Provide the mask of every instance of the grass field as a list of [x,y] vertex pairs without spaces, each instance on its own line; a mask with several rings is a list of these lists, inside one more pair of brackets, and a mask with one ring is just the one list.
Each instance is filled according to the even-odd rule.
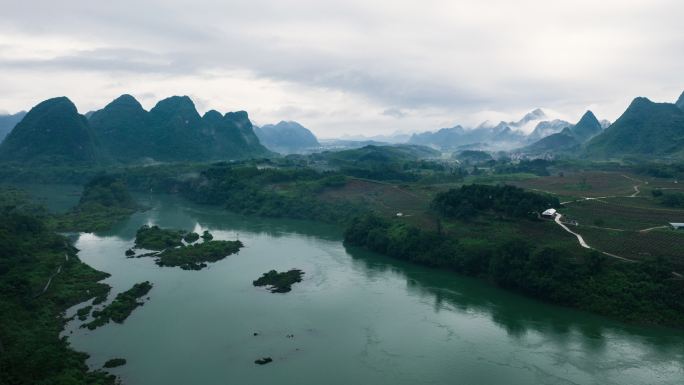
[[561,210],[565,218],[577,220],[580,225],[601,227],[626,230],[641,230],[658,226],[665,226],[670,222],[684,222],[684,210],[668,209],[648,199],[642,198],[606,198],[602,199],[580,201],[565,205]]
[[324,201],[347,201],[365,206],[374,210],[381,215],[389,217],[396,217],[397,213],[402,213],[404,219],[414,224],[431,228],[436,226],[434,219],[430,217],[428,211],[434,191],[430,188],[413,185],[408,186],[353,178],[344,187],[326,190],[318,197]]
[[620,173],[614,172],[588,171],[590,172],[581,172],[565,173],[561,176],[557,175],[535,178],[520,180],[513,180],[508,183],[524,188],[551,193],[561,196],[576,197],[628,196],[634,192],[634,185],[640,183],[630,178],[637,178],[632,176]]
[[684,232],[666,229],[647,232],[633,231],[616,231],[579,226],[572,229],[582,235],[589,244],[599,250],[617,255],[625,258],[638,260],[662,257],[674,262],[679,266],[684,267]]

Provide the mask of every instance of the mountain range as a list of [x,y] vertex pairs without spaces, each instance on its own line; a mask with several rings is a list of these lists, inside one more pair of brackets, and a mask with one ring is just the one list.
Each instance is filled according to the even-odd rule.
[[[431,146],[442,150],[451,151],[466,148],[485,148],[491,150],[510,150],[521,147],[551,134],[559,132],[571,124],[560,119],[550,120],[542,109],[535,109],[517,121],[494,123],[487,121],[474,128],[469,129],[459,125],[449,128],[444,128],[434,132],[426,132],[413,134],[407,143]],[[531,131],[530,135],[526,133]]]
[[25,110],[14,114],[0,114],[0,143],[7,136],[16,125],[16,124],[20,122],[26,114]]
[[258,141],[246,112],[241,111],[222,114],[213,110],[201,116],[188,96],[175,96],[164,99],[149,111],[144,110],[139,102],[131,95],[122,95],[103,108],[90,114],[89,119],[78,113],[74,104],[67,97],[62,97],[46,100],[29,111],[24,118],[12,131],[0,146],[0,161],[26,162],[93,163],[148,161],[202,161],[243,159],[249,157],[270,155],[269,151]]
[[549,135],[521,149],[520,152],[531,154],[543,154],[551,152],[555,153],[571,151],[579,149],[582,144],[601,132],[603,128],[601,124],[592,111],[587,111],[575,125],[570,124],[563,128],[560,132]]
[[281,121],[275,125],[271,124],[258,127],[254,127],[255,134],[264,146],[273,151],[285,154],[296,153],[300,153],[319,149],[321,146],[316,137],[312,132],[297,122],[289,121]]
[[[0,130],[12,129],[0,145],[0,161],[27,164],[104,164],[111,163],[233,160],[273,155],[270,150],[286,153],[307,152],[323,148],[335,149],[360,147],[361,142],[347,141],[328,141],[321,144],[310,131],[298,123],[286,121],[254,128],[246,111],[221,113],[212,109],[201,116],[188,96],[173,96],[160,101],[147,112],[133,96],[123,94],[101,109],[84,115],[79,114],[75,105],[65,96],[42,101],[27,113],[0,116]],[[575,125],[561,119],[549,119],[542,109],[533,110],[518,121],[493,123],[486,122],[470,130],[459,125],[435,131],[414,134],[406,141],[411,145],[422,145],[450,152],[469,150],[508,151],[526,156],[552,155],[582,156],[594,159],[617,159],[625,157],[656,158],[684,158],[684,92],[675,103],[656,103],[644,97],[635,98],[622,115],[612,124],[599,120],[588,110]]]
[[587,143],[584,153],[588,158],[607,159],[629,156],[653,158],[658,157],[684,157],[684,96],[680,96],[679,100],[675,103],[656,103],[644,97],[638,97],[633,100],[625,112],[609,127],[602,134],[595,137]]

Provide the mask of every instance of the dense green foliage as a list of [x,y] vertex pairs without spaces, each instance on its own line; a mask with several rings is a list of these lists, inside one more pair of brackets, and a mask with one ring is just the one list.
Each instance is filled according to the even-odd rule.
[[85,118],[77,112],[76,108],[66,96],[47,100],[32,108],[26,116],[16,126],[0,145],[0,161],[27,164],[45,164],[49,165],[60,164],[72,165],[83,164],[93,164],[99,159],[97,142]]
[[189,232],[191,233],[187,233],[183,238],[184,241],[188,243],[193,243],[200,239],[200,235],[194,232]]
[[341,187],[346,184],[346,177],[336,173],[320,173],[310,169],[283,169],[267,168],[261,169],[251,166],[234,166],[226,164],[215,164],[201,173],[198,177],[189,179],[181,185],[180,190],[184,197],[199,203],[221,205],[231,210],[242,214],[272,217],[284,217],[296,219],[316,219],[329,222],[341,222],[359,212],[354,206],[343,202],[321,202],[316,196],[325,189]]
[[453,153],[452,156],[453,159],[456,159],[467,164],[470,163],[481,163],[493,160],[493,158],[491,154],[487,152],[478,150],[465,150],[457,153]]
[[431,206],[440,214],[446,217],[452,217],[462,219],[469,219],[483,213],[492,212],[500,216],[511,217],[522,217],[535,218],[546,209],[554,207],[559,207],[560,203],[556,197],[529,192],[517,187],[507,185],[497,186],[472,184],[463,186],[459,189],[451,189],[436,196]]
[[370,179],[383,180],[415,181],[419,179],[420,174],[416,172],[410,172],[409,168],[416,168],[426,164],[419,161],[431,158],[436,158],[440,156],[439,152],[428,147],[413,145],[379,146],[370,145],[363,148],[317,154],[310,156],[315,161],[326,161],[328,165],[339,169],[341,173],[351,176]]
[[113,302],[106,306],[101,310],[95,310],[92,312],[93,320],[80,327],[86,327],[91,330],[104,325],[111,321],[118,323],[123,323],[128,316],[138,307],[144,303],[137,300],[146,295],[152,288],[152,284],[147,281],[136,284],[130,289],[117,295]]
[[279,273],[275,270],[270,270],[269,272],[265,273],[259,278],[253,282],[253,286],[269,286],[270,293],[285,293],[291,291],[292,284],[301,282],[304,272],[298,269],[292,269],[288,271]]
[[54,219],[54,226],[61,231],[99,231],[109,229],[113,224],[130,216],[138,207],[122,180],[110,175],[99,175],[89,181],[84,187],[79,203],[68,212],[62,215],[57,215]]
[[684,281],[672,278],[672,266],[661,260],[638,263],[626,263],[609,261],[597,252],[587,252],[581,261],[575,260],[560,249],[535,247],[532,243],[522,239],[516,239],[495,243],[482,239],[455,239],[399,222],[390,222],[373,215],[367,215],[355,219],[345,232],[345,241],[347,245],[361,246],[389,256],[431,266],[450,269],[464,274],[486,278],[503,287],[510,288],[550,302],[579,308],[631,321],[684,327]]
[[207,266],[206,262],[215,262],[224,258],[229,255],[237,253],[243,245],[239,240],[235,241],[213,240],[175,248],[169,248],[156,255],[156,263],[160,266],[177,266],[185,270],[199,270]]
[[161,229],[157,225],[153,226],[144,225],[136,231],[135,247],[142,248],[152,250],[162,250],[168,248],[178,247],[183,245],[182,241],[184,232],[180,230]]
[[[114,377],[102,372],[89,372],[85,362],[87,355],[70,350],[67,341],[58,337],[64,322],[61,315],[67,308],[96,296],[104,296],[109,290],[108,286],[97,282],[107,277],[105,273],[96,271],[79,261],[73,247],[69,246],[65,238],[52,232],[42,217],[21,210],[29,205],[18,205],[16,201],[9,204],[1,198],[7,194],[0,194],[0,384],[68,385],[73,384],[114,384]],[[50,285],[46,284],[51,277]]]
[[661,190],[652,190],[652,194],[656,199],[659,203],[665,206],[673,208],[684,208],[684,193],[670,192],[665,191]]

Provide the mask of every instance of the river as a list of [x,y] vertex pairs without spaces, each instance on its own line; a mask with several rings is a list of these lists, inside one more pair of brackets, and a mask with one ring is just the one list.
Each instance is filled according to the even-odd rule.
[[[541,303],[494,287],[481,281],[397,261],[363,251],[344,247],[340,228],[311,222],[252,218],[193,204],[171,196],[138,196],[151,210],[136,214],[107,233],[78,235],[75,243],[82,261],[112,275],[105,282],[113,287],[110,299],[138,282],[149,280],[154,286],[143,306],[135,310],[123,324],[112,323],[92,331],[80,328],[80,320],[69,321],[64,332],[74,349],[89,353],[88,365],[97,370],[109,358],[120,357],[128,360],[127,365],[109,370],[120,377],[125,385],[314,384],[528,384],[682,384],[684,380],[684,332],[667,329],[638,327],[578,311]],[[132,246],[136,229],[144,223],[195,231],[209,230],[218,239],[241,239],[246,248],[198,272],[157,266],[151,258],[128,259],[123,252]],[[304,279],[287,294],[273,294],[251,282],[270,269],[285,270],[297,267],[305,272]],[[272,356],[273,362],[262,367],[253,363],[255,359]],[[84,304],[69,309],[70,316]]]

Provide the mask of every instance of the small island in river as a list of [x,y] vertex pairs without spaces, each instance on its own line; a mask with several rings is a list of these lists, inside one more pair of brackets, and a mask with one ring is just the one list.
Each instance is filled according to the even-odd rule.
[[304,272],[298,269],[292,269],[286,272],[277,272],[275,269],[263,274],[259,279],[253,281],[253,286],[267,286],[271,293],[285,293],[291,291],[292,284],[302,281],[302,277]]
[[92,330],[100,326],[107,324],[110,320],[119,323],[123,323],[126,318],[138,307],[143,305],[143,302],[139,302],[138,299],[146,295],[151,289],[153,285],[148,281],[135,284],[132,288],[124,292],[118,294],[112,303],[106,306],[101,310],[95,310],[92,312],[93,320],[81,326]]
[[216,240],[174,248],[167,249],[157,254],[156,264],[160,266],[178,266],[185,270],[199,270],[207,266],[206,262],[215,262],[224,258],[229,255],[237,253],[243,245],[239,240],[235,241]]
[[127,359],[119,358],[114,358],[105,362],[103,366],[105,368],[113,368],[125,365],[127,361],[125,360]]
[[[212,234],[205,230],[202,236],[194,232],[188,232],[181,230],[163,229],[156,226],[143,225],[136,233],[135,247],[152,250],[156,252],[141,254],[136,257],[152,256],[156,258],[156,264],[160,266],[176,266],[186,270],[200,270],[207,266],[207,262],[215,262],[224,258],[229,255],[237,253],[243,245],[240,241],[214,240]],[[202,237],[203,242],[195,243]],[[188,245],[183,244],[184,240]]]

